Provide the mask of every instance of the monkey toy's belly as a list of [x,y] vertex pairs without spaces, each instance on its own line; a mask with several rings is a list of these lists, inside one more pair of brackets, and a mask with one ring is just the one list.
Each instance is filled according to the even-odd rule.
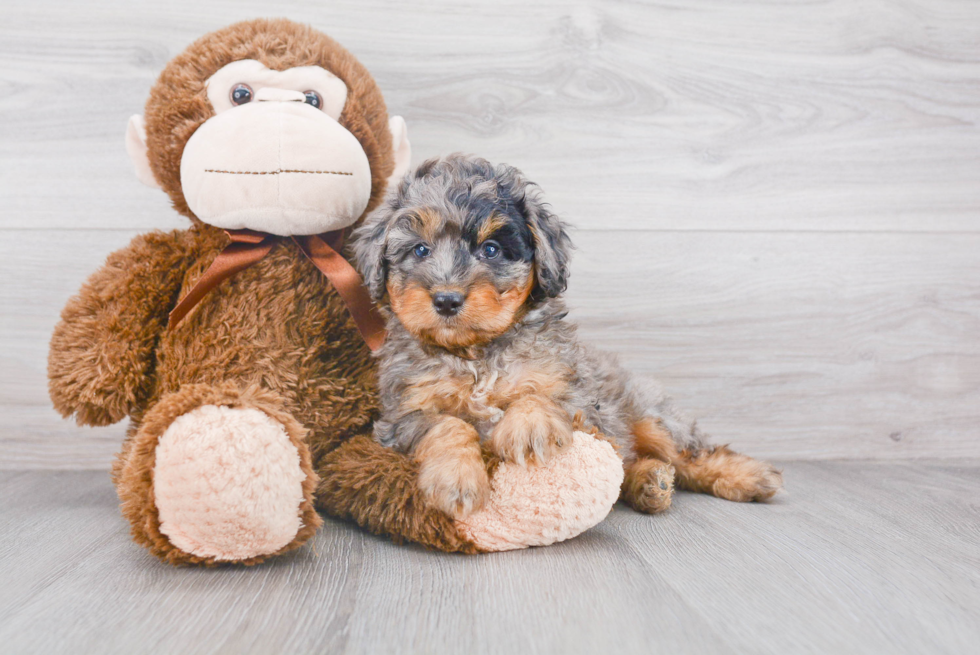
[[[177,326],[165,333],[158,350],[156,399],[190,384],[222,385],[231,384],[243,389],[254,384],[277,393],[298,421],[313,432],[334,435],[363,433],[374,417],[377,407],[376,378],[373,360],[344,303],[325,276],[308,261],[293,241],[281,240],[266,257],[212,289]],[[187,273],[182,293],[186,293],[211,262],[205,257]]]

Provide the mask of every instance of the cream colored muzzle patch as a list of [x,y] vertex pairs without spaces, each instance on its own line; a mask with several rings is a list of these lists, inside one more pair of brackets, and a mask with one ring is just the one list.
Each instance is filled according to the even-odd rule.
[[345,227],[355,222],[365,210],[371,194],[371,173],[368,159],[358,140],[332,117],[302,102],[302,93],[276,90],[276,93],[262,93],[253,102],[218,113],[203,124],[188,140],[181,161],[181,183],[188,206],[201,221],[225,229],[250,229],[284,236],[317,234]]

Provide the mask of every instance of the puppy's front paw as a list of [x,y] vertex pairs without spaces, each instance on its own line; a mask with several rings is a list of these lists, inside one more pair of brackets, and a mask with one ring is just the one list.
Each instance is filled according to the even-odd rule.
[[482,462],[472,462],[468,460],[451,461],[448,457],[438,460],[426,460],[420,465],[419,484],[430,505],[457,519],[462,519],[485,506],[490,494],[490,482],[485,468]]
[[547,397],[529,396],[517,401],[510,405],[491,435],[491,449],[505,461],[513,461],[523,465],[532,457],[539,463],[543,463],[570,444],[572,433],[572,423],[565,411]]
[[474,427],[459,419],[448,417],[433,428],[424,438],[416,453],[416,458],[420,464],[418,484],[429,504],[458,520],[463,518],[480,509],[486,504],[490,494],[490,484],[480,448],[478,435]]

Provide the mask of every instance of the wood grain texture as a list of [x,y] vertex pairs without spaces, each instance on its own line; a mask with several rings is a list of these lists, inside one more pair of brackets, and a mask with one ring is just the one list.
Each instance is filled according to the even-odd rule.
[[[570,284],[571,319],[581,323],[581,338],[618,353],[624,366],[639,375],[658,379],[717,441],[762,457],[829,458],[980,457],[976,428],[980,414],[980,304],[975,281],[980,279],[980,235],[835,233],[606,232],[581,229]],[[0,434],[0,462],[7,468],[106,468],[123,429],[81,429],[56,417],[46,396],[45,362],[48,338],[60,307],[101,256],[93,253],[125,244],[137,231],[20,232],[18,241],[0,245],[0,260],[15,265],[17,283],[0,289],[0,304],[26,309],[0,319],[3,339],[13,347],[0,358],[0,391],[7,420]],[[49,257],[58,262],[58,273],[50,272]]]
[[[570,298],[585,338],[621,354],[626,367],[658,378],[717,439],[762,456],[820,458],[980,457],[980,349],[978,345],[980,196],[980,4],[962,0],[674,1],[654,3],[544,0],[482,4],[443,0],[421,6],[375,0],[318,3],[285,0],[274,11],[325,30],[353,50],[378,78],[392,111],[406,116],[416,158],[463,150],[518,165],[539,182],[558,213],[579,227]],[[48,407],[44,376],[47,341],[61,306],[108,254],[142,230],[185,226],[160,192],[139,185],[125,156],[122,139],[128,116],[138,111],[164,63],[207,30],[270,11],[268,3],[222,0],[131,5],[117,0],[80,4],[43,0],[0,6],[0,360],[0,468],[106,467],[123,429],[83,430],[59,421]]]
[[548,548],[472,557],[445,555],[392,544],[329,520],[312,544],[291,555],[254,568],[178,569],[161,564],[130,541],[105,472],[0,472],[0,635],[4,653],[267,653],[278,652],[385,653],[773,653],[971,653],[980,638],[980,559],[977,498],[980,494],[980,463],[786,462],[789,491],[769,504],[742,505],[681,492],[669,512],[652,518],[619,506],[603,524],[574,540]]
[[[275,11],[326,30],[357,54],[380,81],[392,111],[406,116],[418,157],[467,150],[518,165],[547,189],[554,204],[582,227],[664,229],[976,230],[980,196],[980,132],[975,128],[980,112],[980,4],[960,0],[825,0],[814,2],[675,0],[664,3],[507,0],[490,5],[444,0],[419,5],[368,0],[319,3],[291,0],[275,4]],[[150,227],[174,222],[160,198],[137,184],[122,152],[127,116],[140,111],[149,88],[166,61],[199,35],[234,21],[269,13],[268,3],[245,1],[143,3],[137,12],[119,0],[72,6],[59,0],[6,4],[0,24],[0,145],[8,225],[20,227]]]

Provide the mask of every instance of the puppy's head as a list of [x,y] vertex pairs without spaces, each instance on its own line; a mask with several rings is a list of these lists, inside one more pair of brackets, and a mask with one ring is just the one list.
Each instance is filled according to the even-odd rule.
[[562,221],[548,211],[534,187],[517,169],[506,165],[494,166],[480,158],[455,155],[427,161],[405,177],[399,186],[354,234],[353,246],[357,264],[374,299],[386,300],[403,325],[417,338],[452,350],[486,343],[504,333],[530,307],[565,291],[571,243]]

